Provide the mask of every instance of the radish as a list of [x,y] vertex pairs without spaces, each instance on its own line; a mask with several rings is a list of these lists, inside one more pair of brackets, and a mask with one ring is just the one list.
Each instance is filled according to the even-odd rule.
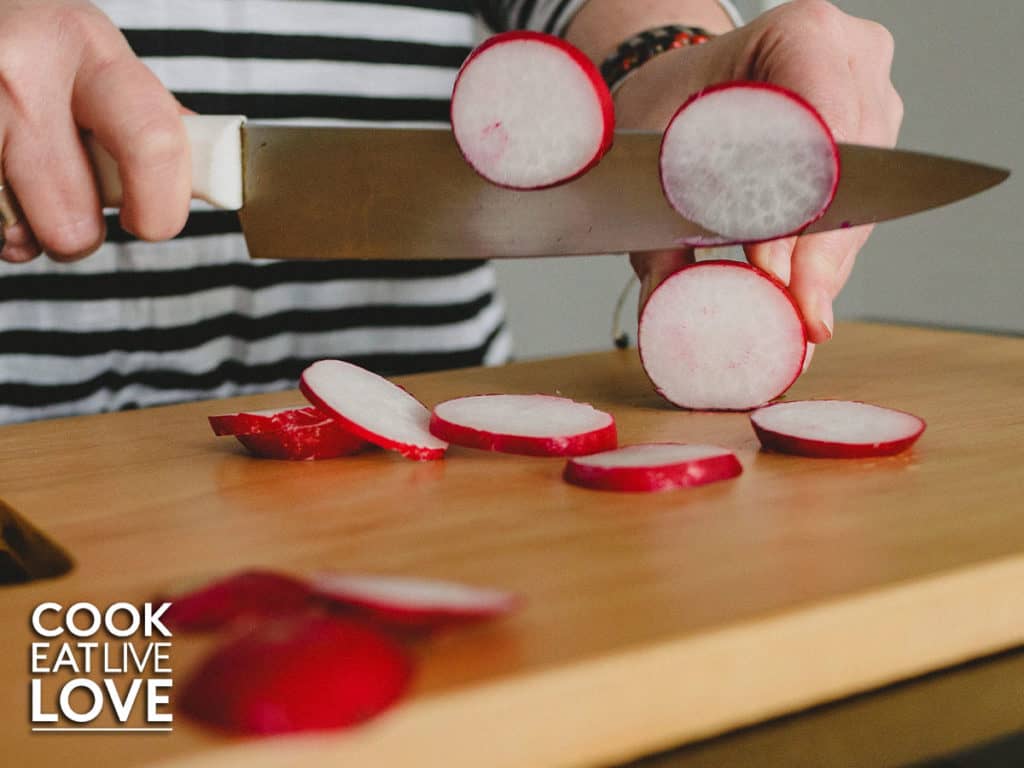
[[264,410],[250,411],[210,416],[208,420],[215,434],[219,436],[250,434],[260,434],[279,431],[287,427],[316,424],[328,418],[328,415],[309,405],[303,405]]
[[538,456],[559,456],[582,455],[611,449],[617,446],[617,434],[613,417],[588,405],[565,398],[545,395],[509,395],[497,394],[465,397],[440,403],[434,408],[430,421],[430,430],[435,436],[462,446],[500,452]]
[[783,285],[767,274],[746,264],[728,261],[707,261],[688,266],[667,277],[653,292],[643,308],[639,322],[638,341],[642,364],[659,393],[679,407],[710,410],[745,410],[757,407],[783,394],[800,375],[807,350],[805,330],[799,311]]
[[342,428],[335,420],[327,418],[317,423],[287,428],[276,432],[235,435],[236,439],[254,455],[262,458],[297,461],[330,459],[354,454],[367,447],[367,442]]
[[583,53],[565,41],[551,35],[527,31],[513,31],[493,36],[473,51],[463,65],[456,80],[451,98],[451,121],[455,139],[464,157],[479,175],[500,186],[521,189],[537,189],[557,185],[583,174],[598,162],[613,144],[614,112],[611,96],[596,66]]
[[182,710],[196,721],[228,731],[243,734],[273,734],[347,727],[364,721],[392,706],[406,692],[412,673],[412,663],[403,648],[386,634],[362,623],[323,615],[304,615],[268,622],[222,646],[198,665],[185,684],[179,700]]
[[761,241],[798,233],[822,215],[833,199],[839,180],[839,153],[831,132],[817,111],[798,95],[773,85],[748,82],[731,82],[707,88],[690,97],[675,114],[665,131],[660,158],[661,185],[670,204],[683,216],[735,242]]
[[235,624],[307,610],[311,603],[311,589],[304,581],[274,572],[262,570],[247,570],[206,584],[182,594],[166,596],[160,599],[172,603],[163,616],[167,625],[177,631],[202,631],[219,629]]
[[397,451],[407,458],[418,460],[429,460],[442,458],[448,446],[447,442],[432,435],[429,429],[430,413],[423,404],[399,386],[378,375],[350,363],[336,360],[321,360],[306,368],[300,380],[300,390],[312,404],[326,412],[346,430],[369,442],[384,448]]
[[516,596],[503,591],[468,586],[450,582],[399,577],[324,572],[311,575],[309,579],[310,588],[315,596],[347,607],[358,608],[384,624],[406,627],[435,628],[451,624],[497,617],[511,612],[520,602]]
[[907,449],[919,438],[926,428],[925,422],[912,414],[865,403],[835,400],[812,400],[778,403],[756,410],[750,417],[752,425],[764,448],[780,452],[812,457],[835,458],[857,458],[892,455]]
[[675,443],[650,443],[634,445],[601,453],[571,459],[566,466],[563,478],[569,483],[600,490],[649,492],[696,486],[736,477],[742,472],[742,467],[735,454],[725,449],[713,446]]

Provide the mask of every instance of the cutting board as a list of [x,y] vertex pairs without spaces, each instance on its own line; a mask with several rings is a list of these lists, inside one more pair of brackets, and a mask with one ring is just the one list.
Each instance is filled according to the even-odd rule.
[[[414,463],[384,452],[325,462],[293,463],[251,459],[231,438],[214,438],[205,422],[208,414],[298,402],[293,392],[0,428],[0,497],[69,552],[76,566],[66,577],[3,589],[0,604],[0,736],[10,765],[375,766],[439,765],[495,768],[606,765],[1024,643],[1024,340],[868,324],[844,324],[789,396],[866,400],[915,412],[930,427],[912,452],[882,460],[807,460],[760,452],[746,414],[683,413],[653,394],[633,350],[403,378],[401,382],[426,402],[479,392],[548,392],[588,401],[615,414],[622,442],[670,440],[709,442],[736,449],[746,471],[735,481],[658,495],[589,492],[561,482],[562,461],[488,454],[455,448],[443,462]],[[298,571],[325,568],[443,578],[513,590],[526,598],[523,610],[508,619],[443,634],[419,646],[419,669],[412,694],[401,706],[362,728],[311,737],[249,741],[227,740],[177,717],[171,734],[31,734],[27,709],[29,614],[42,601],[142,602],[181,580],[258,565]],[[172,642],[175,679],[181,681],[211,640],[177,635]]]

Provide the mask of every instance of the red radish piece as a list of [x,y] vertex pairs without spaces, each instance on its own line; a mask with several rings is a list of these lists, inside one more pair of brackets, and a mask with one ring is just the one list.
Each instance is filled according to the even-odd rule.
[[311,589],[304,581],[281,574],[263,570],[248,570],[217,580],[185,593],[160,598],[172,604],[163,615],[167,625],[177,631],[204,631],[220,629],[234,624],[294,613],[307,610],[311,603]]
[[185,684],[178,703],[186,714],[201,723],[232,732],[244,734],[277,734],[348,727],[366,720],[392,706],[407,689],[413,667],[402,648],[386,634],[360,622],[319,615],[307,615],[268,622],[219,648],[199,665]]
[[520,189],[538,189],[556,185],[579,176],[595,165],[613,144],[614,114],[612,98],[596,66],[580,51],[560,38],[535,32],[515,31],[492,36],[469,55],[456,78],[451,101],[451,122],[456,141],[467,162],[484,178],[501,186]]
[[752,426],[765,449],[810,457],[833,458],[858,458],[893,455],[907,449],[919,438],[926,428],[925,422],[912,414],[865,403],[835,400],[814,400],[777,403],[757,410],[750,415]]
[[617,491],[650,492],[697,486],[735,477],[742,473],[742,466],[733,452],[715,446],[673,443],[650,443],[634,445],[601,453],[571,459],[566,466],[563,478],[570,483],[593,489]]
[[661,181],[667,201],[684,217],[736,242],[768,240],[800,232],[824,213],[834,196],[839,178],[839,153],[830,130],[816,110],[794,92],[763,83],[733,82],[704,89],[688,99],[670,121],[663,139],[660,158]]
[[297,461],[330,459],[354,454],[368,446],[367,442],[342,428],[335,420],[327,418],[318,423],[302,426],[296,426],[269,433],[235,435],[236,439],[254,455],[262,458]]
[[642,310],[637,338],[642,364],[658,392],[671,402],[683,408],[709,410],[745,410],[757,407],[783,394],[800,375],[807,348],[805,330],[799,312],[784,286],[766,273],[741,262],[708,261],[685,267],[665,279],[650,296]]
[[362,610],[380,622],[404,627],[435,628],[457,623],[493,618],[510,613],[519,603],[517,596],[507,592],[442,581],[397,577],[323,572],[312,575],[309,579],[310,588],[316,596],[341,605]]
[[610,414],[598,410],[589,405],[564,398],[545,395],[499,395],[463,397],[438,404],[431,415],[430,430],[436,436],[458,445],[485,450],[537,456],[561,456],[582,455],[611,449],[617,446],[617,434],[614,420]]
[[255,434],[262,434],[279,431],[289,427],[315,424],[327,419],[328,415],[309,405],[252,411],[215,415],[207,418],[215,434],[219,436],[229,436]]
[[397,451],[407,458],[418,460],[429,460],[442,458],[449,444],[429,432],[430,413],[424,405],[402,388],[384,378],[353,364],[336,360],[323,360],[313,364],[303,372],[300,382],[300,390],[315,406],[326,412],[349,432],[369,442],[384,448]]

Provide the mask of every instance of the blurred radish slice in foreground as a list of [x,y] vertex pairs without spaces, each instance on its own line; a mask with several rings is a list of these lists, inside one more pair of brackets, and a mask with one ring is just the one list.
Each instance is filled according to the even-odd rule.
[[811,457],[834,458],[857,458],[892,455],[907,449],[919,438],[926,428],[925,421],[911,414],[865,403],[835,400],[812,400],[777,403],[757,410],[750,415],[752,425],[763,446],[769,450]]
[[402,388],[380,376],[353,364],[336,360],[322,360],[311,365],[303,372],[300,382],[300,389],[306,398],[341,424],[347,431],[383,448],[397,451],[407,458],[418,460],[441,459],[449,445],[433,435],[429,431],[430,413],[423,404]]
[[278,431],[286,427],[316,424],[328,418],[327,414],[308,404],[300,406],[294,406],[272,409],[240,412],[210,416],[208,420],[215,434],[219,436],[250,434],[260,434]]
[[219,648],[195,668],[179,696],[179,706],[190,717],[206,725],[241,734],[273,734],[339,728],[363,722],[393,705],[407,689],[413,666],[401,646],[382,631],[364,623],[314,614],[269,621]]
[[430,423],[431,433],[454,444],[467,447],[509,453],[539,456],[558,456],[581,455],[612,449],[617,445],[616,427],[612,416],[589,405],[565,398],[545,395],[510,395],[497,394],[465,397],[440,403],[434,408]]
[[505,187],[529,189],[549,187],[579,176],[597,163],[611,145],[615,126],[612,99],[596,66],[582,52],[558,37],[529,31],[513,31],[494,36],[475,49],[463,64],[454,86],[451,103],[451,122],[456,141],[467,162],[485,179]]
[[161,597],[160,599],[171,603],[163,617],[168,626],[177,631],[201,631],[221,629],[236,623],[276,617],[307,610],[311,599],[311,589],[303,580],[266,570],[248,570],[205,583],[187,591]]
[[322,572],[311,575],[308,581],[313,594],[323,599],[364,610],[380,621],[401,626],[436,627],[454,623],[492,618],[511,612],[520,603],[516,596],[504,591],[469,586],[453,582],[388,576]]
[[566,466],[563,478],[569,483],[600,490],[648,492],[696,486],[736,477],[742,472],[742,465],[731,451],[715,446],[673,443],[649,443],[629,446],[606,452],[570,459]]
[[665,131],[660,158],[661,182],[668,201],[682,216],[734,241],[764,241],[796,233],[821,216],[832,200],[839,180],[839,154],[830,130],[817,112],[798,95],[770,84],[738,82],[709,87],[692,96],[676,113]]
[[784,286],[763,272],[743,263],[724,261],[708,261],[685,267],[665,279],[653,292],[643,308],[639,324],[638,343],[643,367],[660,394],[681,408],[713,410],[745,410],[757,407],[783,394],[801,373],[807,348],[805,330],[799,312]]
[[332,459],[353,454],[367,447],[367,442],[347,431],[336,421],[326,417],[322,422],[307,425],[287,427],[275,432],[235,435],[236,439],[253,455],[264,458],[295,461]]

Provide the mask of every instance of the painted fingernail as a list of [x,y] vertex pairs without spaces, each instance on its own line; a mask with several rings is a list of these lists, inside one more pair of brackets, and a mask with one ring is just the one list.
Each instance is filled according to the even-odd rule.
[[834,337],[834,318],[832,300],[831,296],[827,293],[820,293],[817,307],[820,320],[829,340]]

